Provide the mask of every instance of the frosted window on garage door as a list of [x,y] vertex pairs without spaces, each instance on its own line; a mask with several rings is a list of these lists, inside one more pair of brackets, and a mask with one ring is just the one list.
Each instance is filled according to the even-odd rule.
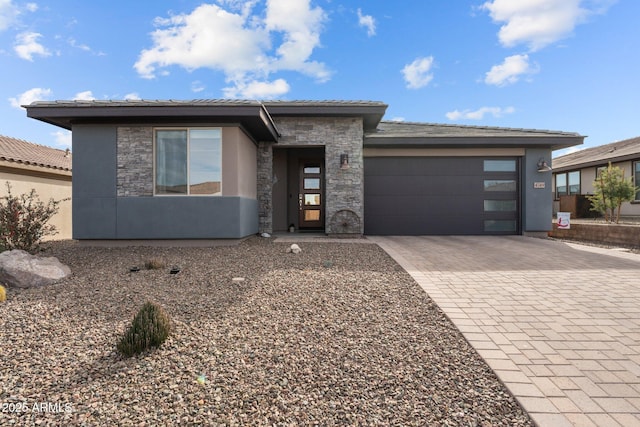
[[484,187],[485,191],[500,192],[513,192],[517,191],[517,187],[516,180],[484,180]]
[[484,172],[516,172],[516,160],[510,159],[512,160],[484,160],[483,168]]
[[484,200],[484,212],[515,212],[517,207],[515,200]]

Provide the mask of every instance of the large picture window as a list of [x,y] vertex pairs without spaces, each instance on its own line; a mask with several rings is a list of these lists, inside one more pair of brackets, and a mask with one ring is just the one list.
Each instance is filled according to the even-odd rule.
[[222,182],[221,175],[221,160],[222,142],[221,129],[156,129],[155,134],[155,194],[160,195],[220,195]]

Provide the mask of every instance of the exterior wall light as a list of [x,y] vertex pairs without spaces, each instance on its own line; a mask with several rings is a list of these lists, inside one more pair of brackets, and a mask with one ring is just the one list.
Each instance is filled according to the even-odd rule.
[[552,170],[552,169],[545,160],[545,159],[541,157],[538,162],[537,165],[537,172],[548,172]]
[[348,154],[344,153],[340,155],[340,168],[343,169],[348,169],[349,167],[349,159]]

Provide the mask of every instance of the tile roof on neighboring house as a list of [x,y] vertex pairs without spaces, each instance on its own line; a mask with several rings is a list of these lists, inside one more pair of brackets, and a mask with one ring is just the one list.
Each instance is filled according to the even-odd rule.
[[23,164],[23,165],[36,166],[63,171],[72,171],[72,157],[70,152],[54,148],[33,143],[23,140],[0,135],[0,161]]
[[564,170],[575,169],[594,166],[605,165],[609,162],[613,163],[635,159],[640,159],[640,137],[637,137],[621,141],[581,150],[552,159],[553,170],[559,172]]

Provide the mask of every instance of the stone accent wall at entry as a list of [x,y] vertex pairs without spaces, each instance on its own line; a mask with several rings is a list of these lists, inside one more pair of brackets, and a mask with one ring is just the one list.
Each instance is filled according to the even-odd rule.
[[[344,230],[334,230],[333,224],[330,220],[338,211],[349,210],[358,216],[360,226],[352,230],[352,234],[363,234],[363,122],[361,118],[318,118],[296,117],[275,117],[274,121],[281,135],[277,147],[325,147],[325,230],[327,234],[344,234]],[[260,232],[273,232],[272,195],[273,144],[261,143],[258,150],[258,190],[260,225]],[[340,168],[340,154],[347,154],[349,161],[348,169]]]

